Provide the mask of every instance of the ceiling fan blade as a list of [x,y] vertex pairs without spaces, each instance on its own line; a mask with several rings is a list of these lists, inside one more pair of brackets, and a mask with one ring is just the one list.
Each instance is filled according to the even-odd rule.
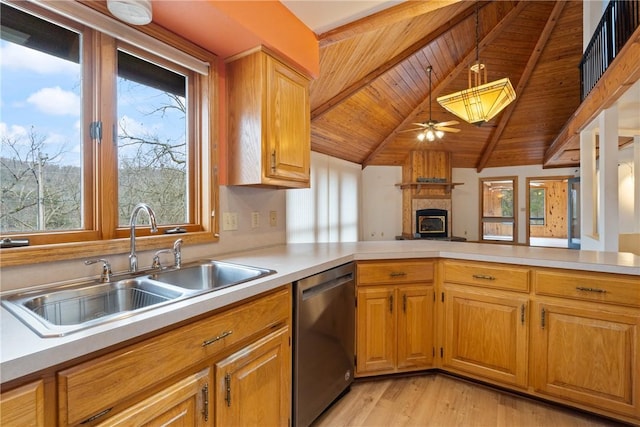
[[413,125],[420,126],[424,128],[428,127],[427,126],[427,124],[425,123],[412,123]]
[[439,126],[435,128],[438,130],[440,130],[446,132],[450,132],[455,133],[460,132],[460,129],[453,128],[447,127],[441,127]]
[[397,131],[397,133],[404,133],[411,132],[422,131],[425,129],[423,128],[417,128],[413,129],[409,129],[405,130]]
[[451,121],[441,122],[436,124],[435,126],[437,127],[458,125],[460,123],[457,121],[453,120]]

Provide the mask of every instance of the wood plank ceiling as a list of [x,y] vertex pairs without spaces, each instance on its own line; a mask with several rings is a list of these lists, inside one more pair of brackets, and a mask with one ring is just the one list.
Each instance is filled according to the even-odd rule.
[[[311,82],[311,150],[364,165],[402,165],[411,150],[451,151],[453,167],[482,169],[488,167],[543,164],[545,153],[579,104],[579,63],[582,53],[582,1],[520,1],[503,0],[490,2],[450,1],[405,2],[384,11],[320,35],[320,77]],[[489,82],[508,76],[517,94],[516,100],[489,122],[478,127],[464,122],[445,110],[436,101],[436,97],[468,88],[468,70],[476,55],[476,22],[478,22],[479,58],[487,66]],[[435,121],[459,120],[460,133],[448,133],[438,142],[418,142],[416,132],[402,132],[415,127],[412,123],[429,121],[429,104]],[[565,158],[561,162],[545,166],[575,166],[580,159]],[[428,65],[432,67],[432,103],[429,103]]]

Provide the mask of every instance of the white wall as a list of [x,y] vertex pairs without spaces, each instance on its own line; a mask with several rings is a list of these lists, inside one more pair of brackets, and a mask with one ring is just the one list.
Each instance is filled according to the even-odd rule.
[[402,234],[402,191],[394,185],[402,181],[402,166],[368,166],[362,172],[362,187],[361,240],[393,240]]

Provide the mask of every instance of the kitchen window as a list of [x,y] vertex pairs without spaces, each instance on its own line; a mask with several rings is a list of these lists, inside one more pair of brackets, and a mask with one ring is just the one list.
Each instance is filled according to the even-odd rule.
[[[180,230],[185,241],[216,241],[214,217],[217,197],[215,169],[215,133],[210,129],[215,122],[215,56],[155,27],[153,37],[110,18],[101,4],[93,4],[91,8],[77,2],[49,2],[40,6],[25,2],[3,2],[0,11],[2,30],[1,82],[3,90],[3,114],[0,132],[2,143],[0,170],[2,197],[0,212],[0,232],[3,239],[28,240],[33,250],[53,249],[62,243],[70,244],[50,260],[125,252],[129,242],[112,240],[129,237],[129,217],[134,206],[141,201],[148,204],[155,210],[160,232],[140,247],[150,249],[166,246],[177,237],[164,232]],[[10,250],[2,249],[3,266],[24,263]],[[139,225],[138,236],[150,235],[149,226]]]
[[488,242],[515,242],[515,238],[517,231],[517,226],[515,214],[517,211],[517,196],[516,192],[517,184],[517,177],[507,177],[503,178],[484,178],[480,180],[480,191],[481,197],[480,216],[481,240]]

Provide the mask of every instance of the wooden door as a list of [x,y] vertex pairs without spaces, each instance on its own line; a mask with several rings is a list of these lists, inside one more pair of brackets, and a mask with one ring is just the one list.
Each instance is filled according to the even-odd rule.
[[508,384],[523,387],[527,387],[528,335],[527,306],[529,298],[513,293],[495,291],[475,292],[471,290],[446,288],[444,301],[445,319],[445,343],[443,354],[443,364],[447,367]]
[[44,426],[44,388],[43,381],[40,380],[0,394],[0,425],[5,426]]
[[640,416],[640,357],[638,353],[640,325],[640,316],[616,312],[609,307],[603,309],[599,307],[587,308],[569,303],[561,305],[539,302],[535,304],[532,334],[533,356],[533,384],[536,390],[554,396],[627,415]]
[[172,385],[167,388],[120,413],[97,425],[102,427],[111,426],[157,426],[186,427],[190,426],[202,427],[211,425],[210,393],[209,386],[211,382],[210,374],[211,370],[207,368]]
[[396,364],[395,360],[396,346],[396,316],[395,291],[393,286],[373,286],[371,287],[361,287],[357,289],[356,342],[356,351],[357,357],[356,370],[358,374],[377,373],[381,371],[394,371]]
[[216,392],[215,405],[215,426],[287,426],[290,420],[291,382],[291,356],[289,327],[285,326],[229,356],[215,365]]
[[269,75],[267,83],[267,105],[266,120],[267,124],[266,133],[267,137],[265,153],[268,157],[263,163],[269,167],[265,174],[271,178],[308,182],[310,167],[310,109],[308,88],[309,84],[308,79],[276,60],[267,56],[267,68]]
[[398,369],[413,368],[419,369],[432,366],[434,349],[433,339],[434,305],[434,292],[432,286],[402,286],[397,289],[398,314],[397,319],[397,365]]

